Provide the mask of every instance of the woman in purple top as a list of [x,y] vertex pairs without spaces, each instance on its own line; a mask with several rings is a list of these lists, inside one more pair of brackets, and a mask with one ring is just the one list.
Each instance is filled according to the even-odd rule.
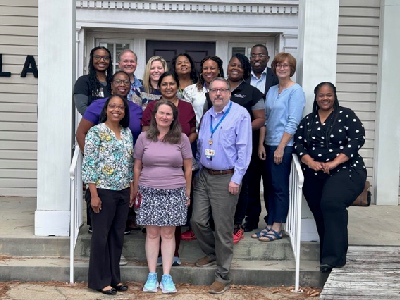
[[[91,128],[99,123],[100,115],[105,103],[108,98],[96,99],[86,110],[78,126],[76,133],[76,140],[82,152],[84,151],[85,138],[90,128]],[[112,76],[111,84],[112,94],[122,96],[126,99],[130,89],[130,82],[129,75],[123,71],[118,71]],[[142,108],[138,105],[128,100],[129,108],[129,127],[132,133],[134,144],[141,131]],[[92,233],[90,213],[87,213],[87,223],[89,227],[89,233]],[[85,199],[89,205],[90,202],[90,193],[88,190],[85,194]],[[129,234],[132,225],[127,226],[124,234]],[[133,220],[134,216],[130,214],[128,218]]]
[[143,288],[143,292],[157,292],[158,283],[156,269],[161,237],[161,249],[163,274],[160,286],[164,293],[175,293],[176,289],[171,277],[170,272],[172,266],[175,247],[174,233],[176,226],[184,225],[186,221],[187,206],[190,202],[192,166],[192,153],[189,138],[181,130],[178,118],[178,110],[174,104],[167,100],[158,100],[152,113],[149,130],[140,134],[135,147],[134,182],[132,194],[142,198],[137,218],[137,224],[146,226],[146,254],[149,271],[147,281]]

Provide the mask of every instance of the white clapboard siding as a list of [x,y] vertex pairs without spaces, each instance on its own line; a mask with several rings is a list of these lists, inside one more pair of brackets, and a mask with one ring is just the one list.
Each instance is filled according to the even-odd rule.
[[372,182],[375,133],[376,107],[376,98],[378,75],[379,30],[380,18],[380,0],[339,0],[340,9],[339,16],[338,44],[337,49],[337,94],[341,105],[352,109],[363,122],[366,132],[366,138],[365,143],[359,154],[363,156],[368,173],[368,179]]
[[37,79],[29,72],[25,78],[20,77],[27,55],[33,55],[38,66],[38,0],[0,0],[0,52],[2,56],[2,72],[11,72],[11,77],[0,77],[0,196],[20,196],[35,197],[37,185],[37,85]]

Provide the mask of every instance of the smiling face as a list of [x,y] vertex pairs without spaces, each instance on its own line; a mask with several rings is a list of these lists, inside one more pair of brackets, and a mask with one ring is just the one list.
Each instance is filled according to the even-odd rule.
[[118,123],[124,118],[125,114],[125,108],[123,100],[118,96],[112,96],[107,106],[107,113],[106,111],[107,117],[107,121],[110,122],[116,122]]
[[262,47],[253,47],[251,51],[251,58],[250,62],[252,67],[253,72],[257,75],[261,74],[265,69],[269,60],[268,52]]
[[117,73],[114,77],[114,78],[111,84],[112,93],[113,95],[118,94],[124,96],[125,96],[129,93],[130,87],[130,82],[129,78],[126,74],[122,73]]
[[165,70],[161,61],[153,61],[151,65],[149,74],[150,76],[150,80],[151,82],[156,84],[158,81],[160,77],[165,71]]
[[136,70],[137,65],[137,61],[136,56],[131,52],[127,51],[122,55],[121,55],[119,63],[119,68],[123,71],[127,73],[131,76],[132,75],[133,75]]
[[276,75],[278,78],[279,79],[286,79],[291,77],[291,67],[288,59],[284,59],[276,64]]
[[160,91],[162,95],[162,98],[168,100],[172,100],[176,98],[178,88],[177,83],[174,79],[172,75],[168,75],[170,76],[165,76],[160,83]]
[[102,72],[106,71],[109,66],[110,61],[110,57],[108,52],[106,50],[102,49],[97,49],[99,50],[94,51],[93,56],[93,67],[98,71]]
[[226,106],[229,101],[231,94],[229,89],[228,84],[225,80],[214,80],[210,85],[209,93],[211,101],[216,112],[221,112],[225,106]]
[[179,77],[180,76],[187,75],[191,73],[191,65],[189,59],[185,56],[178,56],[175,65],[175,70]]
[[157,111],[155,115],[155,120],[158,128],[169,128],[172,123],[173,119],[173,111],[171,107],[167,105],[163,104],[159,106]]
[[335,97],[334,95],[334,91],[331,86],[330,86],[326,84],[320,87],[316,95],[316,99],[319,109],[325,111],[329,111],[333,110],[334,103]]
[[209,84],[213,79],[217,77],[220,72],[219,67],[218,69],[218,64],[214,61],[210,59],[208,59],[203,63],[202,70],[202,75],[205,82]]
[[228,77],[228,80],[232,82],[235,82],[243,80],[243,75],[244,71],[240,62],[238,58],[236,57],[232,57],[228,65],[227,73]]

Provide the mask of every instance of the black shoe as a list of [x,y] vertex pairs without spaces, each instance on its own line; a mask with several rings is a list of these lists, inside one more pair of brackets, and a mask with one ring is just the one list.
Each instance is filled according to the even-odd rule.
[[93,233],[92,226],[89,226],[88,231],[89,234]]
[[119,284],[121,285],[113,286],[113,287],[115,290],[120,292],[124,292],[128,290],[128,286],[123,284]]
[[323,273],[330,273],[332,270],[332,266],[331,266],[327,264],[323,264],[321,265],[320,266],[320,272]]
[[107,290],[101,289],[98,290],[98,291],[106,295],[113,295],[117,294],[117,290],[114,288],[112,288]]
[[258,229],[258,224],[254,224],[246,222],[245,224],[244,222],[243,228],[244,232],[250,232],[256,229]]
[[125,228],[124,231],[124,235],[129,235],[131,232],[132,231],[128,228]]

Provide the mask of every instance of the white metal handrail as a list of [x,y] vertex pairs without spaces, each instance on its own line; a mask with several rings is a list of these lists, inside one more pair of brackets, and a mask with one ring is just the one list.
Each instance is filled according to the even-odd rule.
[[69,169],[70,175],[70,240],[70,283],[74,283],[74,252],[77,240],[79,233],[79,229],[82,224],[82,213],[83,187],[81,171],[82,165],[82,155],[78,145],[75,146],[74,155]]
[[289,210],[286,222],[286,230],[289,235],[296,263],[296,267],[295,292],[299,292],[300,259],[301,237],[301,215],[302,195],[302,190],[304,178],[299,161],[296,155],[294,153],[291,168],[289,187],[289,193],[290,197],[289,204]]

